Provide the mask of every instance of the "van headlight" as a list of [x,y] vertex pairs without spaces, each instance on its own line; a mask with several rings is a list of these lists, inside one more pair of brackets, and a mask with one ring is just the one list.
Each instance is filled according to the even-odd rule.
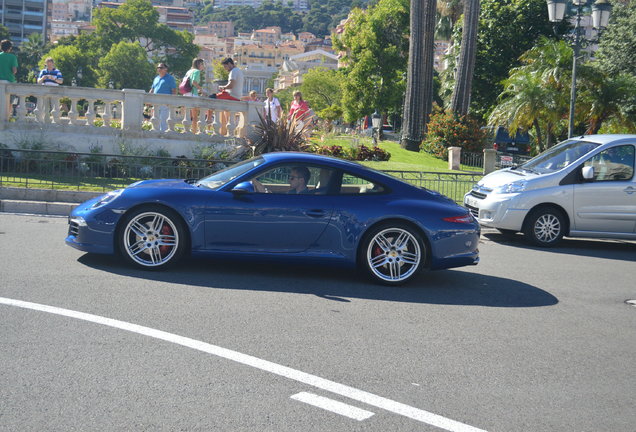
[[527,181],[517,181],[512,183],[507,184],[494,188],[494,191],[499,194],[506,194],[517,193],[525,191],[527,186]]
[[118,197],[120,196],[123,191],[123,189],[118,189],[120,190],[115,190],[108,193],[100,197],[100,199],[90,207],[93,209],[95,209],[103,206],[113,201]]

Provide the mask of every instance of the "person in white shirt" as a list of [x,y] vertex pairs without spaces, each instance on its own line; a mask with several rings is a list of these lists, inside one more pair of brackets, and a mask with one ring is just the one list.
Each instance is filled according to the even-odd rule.
[[231,96],[237,100],[240,100],[243,95],[243,86],[244,80],[243,73],[240,68],[235,65],[232,58],[225,58],[221,63],[225,70],[229,72],[228,80],[228,84],[219,87],[220,90],[229,92]]
[[274,97],[274,90],[271,88],[266,88],[266,95],[267,97],[264,103],[265,113],[265,118],[270,120],[275,123],[278,121],[282,113],[281,105],[278,98]]

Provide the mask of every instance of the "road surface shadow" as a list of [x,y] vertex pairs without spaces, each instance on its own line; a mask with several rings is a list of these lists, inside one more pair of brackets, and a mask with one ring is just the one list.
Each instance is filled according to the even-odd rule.
[[559,301],[555,296],[534,286],[510,279],[485,275],[460,269],[423,272],[405,286],[393,287],[378,285],[367,281],[364,276],[352,270],[322,266],[317,267],[245,261],[240,263],[201,259],[189,259],[168,270],[160,271],[146,271],[130,267],[116,256],[86,254],[77,259],[80,263],[95,269],[124,276],[191,286],[241,290],[283,292],[315,295],[332,301],[347,302],[354,298],[413,303],[486,306],[491,307],[536,307],[556,305]]
[[522,234],[502,234],[498,232],[481,233],[483,237],[496,243],[513,247],[543,251],[546,253],[561,254],[566,254],[580,256],[627,261],[636,261],[636,241],[594,239],[564,238],[558,246],[550,248],[543,248],[535,247],[526,242]]

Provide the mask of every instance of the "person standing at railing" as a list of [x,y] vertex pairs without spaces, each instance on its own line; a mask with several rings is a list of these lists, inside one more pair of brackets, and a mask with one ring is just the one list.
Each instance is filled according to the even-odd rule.
[[[195,58],[192,62],[192,67],[186,74],[183,80],[189,80],[191,91],[183,94],[185,96],[196,97],[205,95],[201,85],[202,81],[202,72],[204,68],[204,60],[200,58]],[[199,108],[194,108],[190,110],[192,125],[191,130],[193,134],[197,134],[198,130]]]
[[15,83],[16,81],[15,75],[17,72],[18,64],[17,57],[12,52],[13,45],[11,41],[5,39],[0,42],[0,80],[7,82]]
[[63,77],[61,72],[55,66],[53,58],[49,57],[45,61],[46,67],[40,71],[38,76],[37,83],[40,84],[50,86],[60,86],[63,82]]
[[[220,93],[216,95],[217,99],[232,100],[237,101],[241,100],[243,93],[244,78],[243,71],[234,63],[233,59],[228,57],[224,59],[221,63],[224,69],[229,72],[227,85],[219,86]],[[221,127],[220,128],[220,135],[227,135],[227,125],[229,117],[229,111],[222,111],[220,114]]]
[[[5,39],[0,42],[0,81],[13,83],[16,82],[15,74],[17,73],[18,62],[16,56],[11,52],[13,46],[11,41]],[[7,111],[10,118],[13,113],[13,104],[12,102],[13,96],[10,96]]]
[[[157,66],[157,75],[154,79],[149,93],[154,94],[158,94],[175,95],[177,86],[174,77],[168,73],[168,66],[164,63],[159,63]],[[165,105],[160,105],[158,111],[160,123],[159,128],[160,132],[165,132],[168,128],[167,122],[169,115],[169,108]]]

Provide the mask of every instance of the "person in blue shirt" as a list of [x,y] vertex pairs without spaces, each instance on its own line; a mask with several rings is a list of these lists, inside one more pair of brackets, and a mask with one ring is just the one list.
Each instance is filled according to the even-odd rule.
[[[158,74],[154,79],[149,93],[171,95],[175,95],[177,87],[174,77],[168,73],[168,69],[165,63],[159,63],[157,66],[157,72]],[[160,130],[162,132],[166,131],[168,128],[167,120],[169,115],[169,108],[165,105],[161,105],[159,108]]]
[[45,61],[46,67],[40,71],[37,81],[38,84],[46,85],[51,86],[58,86],[63,83],[63,78],[62,74],[59,70],[55,68],[54,60],[49,56]]

